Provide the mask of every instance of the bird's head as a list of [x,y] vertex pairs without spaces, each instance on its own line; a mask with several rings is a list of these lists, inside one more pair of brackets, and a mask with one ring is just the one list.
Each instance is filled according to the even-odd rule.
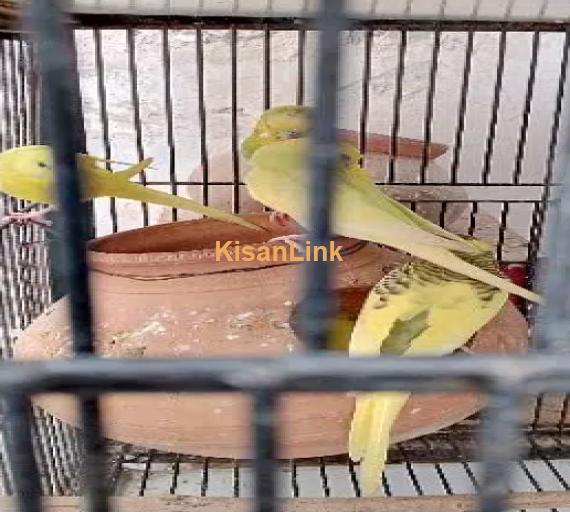
[[242,152],[247,160],[259,149],[265,145],[286,140],[301,138],[306,137],[308,134],[311,113],[312,109],[310,107],[290,105],[271,108],[264,112],[256,124],[251,135],[246,138],[242,144]]
[[37,175],[38,177],[45,176],[46,170],[49,171],[52,167],[52,154],[49,146],[35,145],[30,145],[14,148],[0,153],[0,190],[2,190],[2,184],[5,176],[19,174],[33,177]]
[[341,165],[343,170],[348,170],[356,165],[359,165],[362,156],[358,149],[352,144],[342,142],[344,143],[340,143],[340,157]]

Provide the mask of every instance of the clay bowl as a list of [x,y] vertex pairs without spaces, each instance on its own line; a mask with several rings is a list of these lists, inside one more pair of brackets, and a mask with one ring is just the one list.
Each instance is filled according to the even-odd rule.
[[[259,244],[285,232],[274,228],[270,231],[257,233],[239,227],[210,220],[197,220],[134,230],[94,240],[89,247],[91,288],[94,308],[94,327],[98,352],[104,357],[152,358],[157,357],[188,358],[285,355],[304,349],[294,333],[295,308],[299,298],[300,264],[267,262],[216,262],[213,249],[216,240],[239,240],[243,243]],[[248,397],[235,393],[209,394],[107,394],[101,401],[105,436],[118,441],[171,452],[226,458],[247,458],[250,447],[250,410]],[[279,457],[298,458],[345,453],[354,399],[347,394],[329,393],[319,394],[304,393],[283,395],[279,410]],[[334,266],[334,290],[344,317],[355,318],[367,292],[388,268],[400,263],[403,258],[394,252],[373,245],[345,239],[338,242],[344,247],[344,261]],[[409,402],[395,426],[394,440],[408,439],[442,428],[470,416],[483,405],[482,398],[474,394],[438,395],[415,395]],[[62,299],[51,307],[22,334],[15,347],[15,356],[20,359],[44,359],[69,357],[71,344],[66,300]],[[526,349],[526,322],[510,303],[499,316],[475,336],[470,349],[477,352],[520,352]],[[34,397],[35,403],[62,421],[77,424],[74,398],[53,394]],[[266,214],[248,216],[260,225],[268,226]]]

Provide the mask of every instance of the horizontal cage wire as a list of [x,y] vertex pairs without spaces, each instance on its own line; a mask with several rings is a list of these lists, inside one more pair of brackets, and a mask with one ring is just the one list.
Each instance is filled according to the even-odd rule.
[[[541,241],[551,189],[567,64],[570,25],[552,22],[491,24],[481,21],[441,21],[434,25],[394,20],[363,24],[341,34],[343,66],[339,90],[339,127],[355,131],[377,183],[405,204],[452,231],[479,236],[495,244],[502,264],[524,263],[529,281],[542,255]],[[313,104],[317,31],[287,20],[243,20],[233,23],[157,19],[143,25],[135,18],[85,16],[79,20],[94,24],[74,31],[88,153],[123,162],[135,162],[152,155],[153,167],[140,174],[140,183],[237,212],[256,209],[243,184],[245,166],[239,155],[240,142],[262,110],[282,103]],[[252,467],[248,461],[210,459],[155,451],[108,442],[108,486],[115,495],[251,496],[253,491]],[[440,432],[393,447],[383,482],[384,496],[402,496],[472,494],[478,487],[477,447],[473,437],[480,427],[477,417]],[[1,231],[1,358],[11,359],[13,339],[52,302],[46,233],[40,228],[10,226]],[[541,395],[527,407],[526,457],[518,463],[512,492],[568,491],[568,396]],[[39,103],[32,46],[12,33],[0,42],[2,149],[40,142]],[[34,446],[42,479],[42,491],[48,495],[72,495],[78,493],[80,459],[79,432],[36,407],[34,411]],[[278,469],[278,495],[298,497],[349,497],[361,495],[355,466],[343,456],[284,461]],[[94,230],[98,236],[127,229],[192,218],[185,212],[111,199],[96,199]],[[11,495],[14,489],[5,462],[5,449],[0,436],[0,494]],[[2,207],[5,213],[34,206],[3,196]],[[381,153],[369,153],[376,134],[383,134]]]
[[[74,0],[67,3],[68,9],[75,14],[82,23],[109,22],[109,14],[113,13],[113,23],[124,25],[135,20],[149,22],[166,18],[182,23],[197,19],[217,20],[219,24],[229,23],[228,20],[255,23],[262,19],[267,19],[279,21],[296,17],[315,16],[318,8],[318,0],[255,0],[251,1],[229,0],[219,0],[214,4],[200,1],[150,0],[131,1],[118,4],[109,0]],[[444,20],[462,21],[466,19],[472,19],[481,22],[513,21],[522,22],[537,21],[542,22],[566,20],[570,17],[570,8],[566,3],[559,0],[503,0],[496,2],[487,2],[480,0],[397,0],[391,2],[381,2],[377,0],[354,0],[346,5],[346,16],[350,19],[373,21],[380,19],[385,20],[405,20],[409,23]],[[15,18],[17,11],[17,2],[6,2],[5,16]]]

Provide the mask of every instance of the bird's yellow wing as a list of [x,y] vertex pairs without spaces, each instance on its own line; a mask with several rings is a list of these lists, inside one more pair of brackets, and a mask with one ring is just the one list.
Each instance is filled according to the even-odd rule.
[[[451,353],[465,343],[501,310],[508,297],[506,293],[496,289],[481,290],[476,282],[446,278],[425,280],[413,272],[414,264],[392,271],[371,291],[362,309],[351,338],[350,355],[374,355],[385,354],[406,356],[415,355],[438,356]],[[358,394],[349,437],[349,455],[355,460],[361,460],[361,489],[366,496],[374,493],[378,486],[386,458],[392,426],[409,397],[409,393],[400,392]]]
[[498,290],[482,293],[473,281],[445,279],[428,281],[420,280],[413,271],[414,265],[421,267],[421,264],[411,264],[388,273],[370,293],[362,309],[353,331],[350,344],[350,355],[376,355],[380,354],[401,355],[440,355],[449,354],[461,346],[481,327],[491,320],[502,308],[508,297],[508,293]]
[[[382,197],[382,192],[363,188],[360,180],[351,179],[355,172],[352,168],[345,172],[338,172],[334,208],[334,231],[339,234],[395,246],[392,242],[398,240],[400,244],[406,239],[411,237],[418,243],[422,242],[457,250],[472,250],[461,240],[457,241],[443,238],[425,231],[394,216],[390,210],[381,207],[378,194]],[[276,210],[287,213],[303,226],[308,226],[307,205],[308,175],[306,167],[307,159],[307,138],[277,142],[263,147],[256,151],[250,162],[250,170],[245,179],[249,192],[255,199]],[[378,235],[379,225],[382,230],[382,241]]]
[[[465,245],[460,237],[446,230],[417,214],[386,194],[380,191],[367,171],[355,165],[343,176],[343,180],[348,184],[358,190],[360,194],[365,195],[377,204],[379,208],[386,209],[394,217],[407,224],[418,227],[435,235],[448,239],[460,242],[463,247]],[[470,247],[464,247],[465,252],[469,252]]]

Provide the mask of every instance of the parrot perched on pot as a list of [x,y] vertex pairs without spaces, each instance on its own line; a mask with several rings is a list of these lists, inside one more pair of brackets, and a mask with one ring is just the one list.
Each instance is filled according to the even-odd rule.
[[[508,295],[505,291],[421,260],[414,260],[386,274],[370,292],[361,310],[350,339],[349,352],[351,356],[393,355],[404,356],[440,356],[451,353],[461,347],[479,330],[499,313],[508,299]],[[391,427],[411,394],[407,392],[375,392],[358,394],[349,437],[349,456],[356,461],[360,460],[361,488],[364,495],[370,495],[377,490],[387,454]],[[471,238],[466,241],[477,253],[455,253],[458,257],[472,265],[498,277],[500,274],[490,246],[484,242]]]
[[[149,166],[152,160],[147,159],[122,171],[112,173],[101,167],[97,163],[105,160],[85,154],[77,154],[78,169],[82,179],[84,200],[108,196],[157,204],[174,208],[186,209],[219,220],[237,224],[257,230],[261,228],[235,215],[203,205],[190,199],[147,188],[140,184],[128,180]],[[32,145],[16,148],[0,153],[0,191],[20,199],[43,204],[55,204],[55,186],[51,150],[48,146]],[[27,213],[16,213],[8,216],[5,221],[48,223],[42,218],[50,209]]]
[[[333,198],[332,231],[337,235],[374,242],[388,246],[449,270],[535,302],[542,301],[538,295],[478,266],[461,257],[457,253],[478,253],[474,248],[458,235],[449,232],[418,215],[381,191],[372,180],[367,172],[359,166],[360,155],[356,147],[347,143],[341,143],[341,159],[336,177],[336,187]],[[249,156],[249,171],[244,180],[252,197],[266,206],[291,217],[306,229],[309,223],[307,202],[309,183],[307,168],[308,140],[305,136],[310,109],[303,107],[277,107],[263,113],[252,134],[242,145],[245,154]],[[274,123],[273,112],[278,114]]]

